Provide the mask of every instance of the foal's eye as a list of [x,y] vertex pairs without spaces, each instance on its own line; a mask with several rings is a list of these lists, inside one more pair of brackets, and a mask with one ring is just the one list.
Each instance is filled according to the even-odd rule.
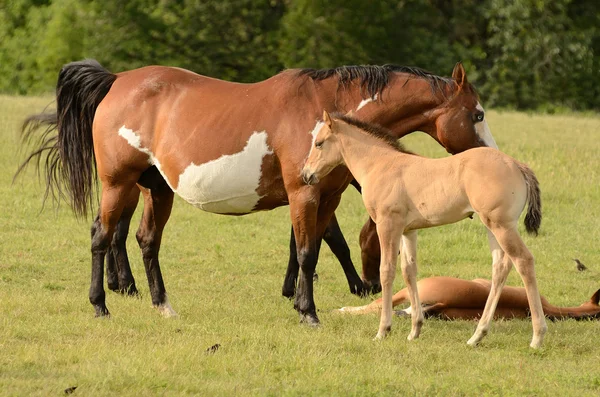
[[315,148],[320,149],[322,148],[323,142],[324,141],[317,141],[319,142],[315,142]]
[[476,123],[480,122],[484,120],[484,113],[482,112],[480,112],[473,115],[473,122]]

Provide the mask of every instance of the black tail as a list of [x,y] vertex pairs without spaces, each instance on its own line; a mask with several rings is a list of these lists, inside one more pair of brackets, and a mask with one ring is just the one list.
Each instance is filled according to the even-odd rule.
[[[107,94],[117,77],[104,68],[96,60],[86,60],[67,64],[60,71],[56,91],[56,113],[42,113],[31,116],[25,120],[22,130],[24,141],[34,141],[37,149],[30,154],[18,169],[16,177],[31,160],[37,159],[38,172],[45,154],[46,193],[44,201],[50,193],[55,200],[68,196],[73,211],[79,216],[83,216],[92,208],[94,199],[94,188],[97,180],[96,167],[92,137],[92,124],[97,106]],[[33,133],[40,127],[45,127],[44,131],[36,140]]]

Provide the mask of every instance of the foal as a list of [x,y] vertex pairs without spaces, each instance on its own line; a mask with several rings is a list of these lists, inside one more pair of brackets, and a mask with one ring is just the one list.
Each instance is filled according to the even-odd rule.
[[[483,312],[491,287],[491,281],[483,279],[467,280],[450,277],[437,276],[418,280],[417,286],[425,317],[437,317],[448,320],[466,320],[479,319]],[[591,319],[600,319],[600,290],[597,290],[590,299],[579,306],[571,307],[562,307],[553,305],[541,295],[541,301],[545,316],[551,320],[572,319],[580,320]],[[523,319],[528,318],[530,314],[526,291],[521,287],[504,286],[493,318],[516,318]],[[341,308],[338,312],[346,314],[355,314],[378,313],[381,309],[381,297],[367,305]],[[392,305],[395,307],[409,300],[408,288],[404,288],[392,296]],[[410,315],[413,308],[409,307],[396,312],[400,315]]]
[[309,185],[316,183],[339,165],[345,165],[362,187],[362,197],[368,213],[376,224],[381,243],[381,258],[380,275],[382,286],[382,308],[379,328],[376,339],[382,339],[390,332],[392,321],[392,286],[395,275],[396,261],[402,240],[401,268],[410,295],[412,326],[408,339],[413,340],[419,336],[424,317],[416,283],[416,242],[418,229],[453,223],[477,213],[488,230],[488,238],[493,260],[492,286],[479,325],[467,344],[474,346],[487,334],[512,262],[523,279],[532,316],[533,338],[530,347],[540,348],[547,328],[535,276],[534,259],[517,232],[517,222],[528,200],[529,204],[525,224],[528,233],[536,233],[541,223],[541,202],[538,182],[532,171],[525,165],[495,149],[487,148],[476,148],[454,156],[440,159],[428,159],[405,152],[396,140],[381,128],[343,115],[330,115],[325,111],[323,115],[324,124],[317,134],[302,173],[303,180]]

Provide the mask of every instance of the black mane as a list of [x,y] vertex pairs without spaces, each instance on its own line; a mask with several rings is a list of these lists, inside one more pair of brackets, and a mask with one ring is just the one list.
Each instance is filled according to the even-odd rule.
[[360,80],[361,89],[366,89],[367,94],[371,97],[377,95],[381,96],[382,91],[388,86],[390,73],[396,72],[409,74],[417,78],[422,78],[428,81],[433,91],[439,91],[443,92],[443,88],[455,82],[452,79],[438,76],[432,73],[416,67],[401,66],[388,64],[381,66],[376,65],[342,66],[330,69],[314,69],[310,68],[302,69],[298,72],[298,76],[307,76],[314,80],[318,81],[327,79],[333,76],[337,76],[339,85],[345,87],[351,82],[357,79]]
[[403,144],[386,129],[376,124],[368,123],[344,114],[338,113],[330,114],[334,119],[339,120],[356,127],[361,130],[383,141],[398,152],[414,155],[414,153],[406,149]]

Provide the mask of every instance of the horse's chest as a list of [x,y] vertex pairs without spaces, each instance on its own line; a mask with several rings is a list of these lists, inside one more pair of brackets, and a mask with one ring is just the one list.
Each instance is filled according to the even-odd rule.
[[265,157],[273,153],[267,144],[267,135],[265,131],[253,133],[243,150],[234,154],[221,156],[217,159],[201,164],[190,163],[180,175],[175,192],[189,203],[205,211],[223,214],[243,214],[252,212],[261,198],[258,192],[262,176],[262,164]]

